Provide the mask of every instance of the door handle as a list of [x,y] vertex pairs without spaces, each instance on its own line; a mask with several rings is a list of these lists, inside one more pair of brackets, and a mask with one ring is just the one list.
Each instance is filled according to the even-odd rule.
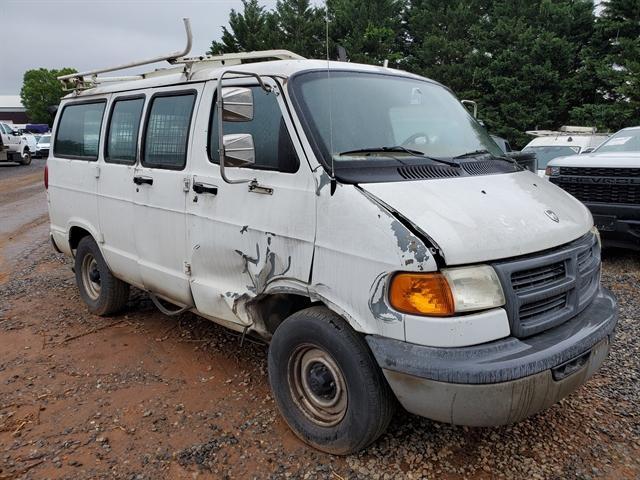
[[140,176],[133,176],[133,181],[136,185],[140,185],[145,184],[152,185],[153,183],[153,178]]
[[194,182],[192,188],[195,193],[200,194],[209,193],[207,194],[217,195],[218,191],[218,187],[211,185],[199,182]]

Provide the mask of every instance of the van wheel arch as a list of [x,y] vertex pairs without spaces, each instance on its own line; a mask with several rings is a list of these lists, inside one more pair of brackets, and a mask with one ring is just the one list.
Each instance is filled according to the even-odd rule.
[[84,237],[88,236],[93,237],[89,231],[81,227],[77,226],[72,226],[69,231],[69,244],[72,252],[76,251],[80,242]]

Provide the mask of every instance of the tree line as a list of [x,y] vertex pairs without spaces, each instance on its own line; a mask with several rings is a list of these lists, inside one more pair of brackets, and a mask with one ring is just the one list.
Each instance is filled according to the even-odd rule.
[[[210,54],[272,49],[287,49],[309,58],[337,58],[337,46],[344,47],[349,61],[380,65],[388,59],[389,65],[434,79],[449,87],[461,98],[477,100],[480,116],[491,133],[505,137],[514,145],[521,147],[529,140],[524,131],[530,129],[555,129],[565,124],[595,126],[601,131],[615,131],[623,127],[640,124],[640,0],[601,0],[596,10],[592,0],[328,0],[321,7],[306,0],[278,0],[274,9],[267,9],[256,0],[242,0],[242,9],[230,12],[229,27],[223,27],[221,39],[211,42]],[[57,104],[64,93],[55,76],[76,71],[72,69],[53,70],[38,69],[25,72],[21,98],[32,121],[51,124],[53,118],[49,106]]]
[[480,116],[492,133],[502,136],[521,148],[528,140],[523,131],[530,129],[555,129],[564,124],[595,126],[601,131],[615,131],[623,127],[640,124],[640,0],[603,0],[595,8],[593,0],[326,0],[326,6],[316,6],[308,0],[279,0],[273,9],[268,10],[256,0],[243,0],[242,10],[231,10],[228,27],[223,27],[221,39],[212,42],[209,54],[272,49],[287,49],[309,58],[337,58],[337,46],[344,47],[349,61],[376,64],[388,61],[390,66],[420,74],[438,81],[451,88],[459,97],[477,100]]

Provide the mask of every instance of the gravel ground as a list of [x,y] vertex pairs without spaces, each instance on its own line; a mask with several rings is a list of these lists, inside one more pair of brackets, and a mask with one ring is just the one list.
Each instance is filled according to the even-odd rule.
[[[618,251],[608,252],[604,261],[603,283],[615,292],[620,303],[620,321],[610,357],[600,372],[586,386],[546,412],[513,426],[488,429],[475,429],[441,424],[400,412],[385,435],[363,453],[343,458],[324,455],[304,446],[287,431],[269,395],[266,379],[266,346],[251,342],[239,350],[235,334],[188,314],[174,323],[166,323],[142,293],[134,293],[125,318],[127,331],[114,334],[129,339],[131,368],[118,368],[98,376],[89,373],[80,356],[89,348],[100,348],[101,342],[85,343],[98,334],[74,337],[112,324],[115,319],[98,320],[85,314],[79,300],[67,260],[51,252],[44,241],[25,253],[10,281],[0,287],[0,334],[19,333],[34,337],[35,343],[58,344],[76,345],[67,355],[18,352],[13,358],[3,357],[0,364],[0,428],[0,447],[0,478],[190,478],[194,476],[217,478],[321,478],[330,479],[452,478],[583,479],[608,478],[640,478],[640,462],[638,329],[640,256]],[[161,363],[159,371],[139,365],[146,352],[135,345],[164,341],[188,346],[182,353],[191,364],[210,363],[231,359],[225,376],[212,386],[226,400],[211,408],[193,408],[188,375],[167,374],[163,368],[176,359],[164,354],[148,360]],[[24,427],[16,436],[15,407],[2,408],[2,404],[18,404],[38,392],[38,382],[47,383],[43,393],[71,387],[74,392],[41,402],[40,423],[50,409],[88,404],[90,414],[76,418],[68,411],[64,413],[65,422]],[[54,297],[57,303],[31,319],[23,313],[41,297]],[[170,394],[142,395],[134,386],[163,385]],[[125,431],[126,443],[107,426],[115,421]],[[94,367],[105,372],[112,363],[106,357]],[[112,343],[115,327],[101,330]],[[34,363],[46,365],[46,376],[33,367]],[[111,399],[126,392],[126,398],[119,404]],[[73,381],[56,382],[65,372]],[[128,418],[126,411],[136,410],[134,419]],[[158,434],[164,441],[151,441]]]
[[[55,478],[82,479],[242,478],[349,479],[460,479],[464,478],[555,479],[640,479],[639,357],[640,254],[614,250],[604,252],[603,283],[619,297],[620,319],[609,359],[589,383],[545,412],[516,425],[487,429],[454,427],[399,412],[386,433],[375,444],[357,455],[337,457],[322,454],[302,444],[290,431],[275,409],[266,378],[266,345],[249,340],[240,349],[237,334],[189,314],[170,319],[158,313],[144,294],[134,291],[125,314],[111,318],[89,316],[78,295],[69,260],[52,252],[46,238],[46,223],[40,222],[43,209],[0,232],[0,480]],[[38,202],[28,177],[17,175],[6,180],[16,186],[16,191],[0,190],[0,205],[5,201],[10,222],[22,214],[18,202]]]

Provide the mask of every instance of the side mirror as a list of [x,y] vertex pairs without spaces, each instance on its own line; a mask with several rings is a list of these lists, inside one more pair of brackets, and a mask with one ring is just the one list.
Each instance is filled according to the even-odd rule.
[[248,88],[238,87],[227,87],[222,89],[223,110],[222,115],[223,121],[232,122],[244,122],[253,120],[254,113],[253,94],[252,90]]
[[477,102],[476,102],[472,100],[464,100],[464,99],[460,101],[468,111],[470,106],[472,109],[472,114],[474,118],[477,118],[478,109]]
[[21,134],[17,131],[14,130],[10,133],[14,136],[20,136]]
[[255,154],[253,138],[251,134],[229,134],[223,136],[224,156],[224,160],[225,166],[232,167],[238,167],[252,165],[255,163]]
[[585,154],[590,153],[594,151],[594,148],[592,147],[591,147],[584,149],[581,153],[581,154]]

